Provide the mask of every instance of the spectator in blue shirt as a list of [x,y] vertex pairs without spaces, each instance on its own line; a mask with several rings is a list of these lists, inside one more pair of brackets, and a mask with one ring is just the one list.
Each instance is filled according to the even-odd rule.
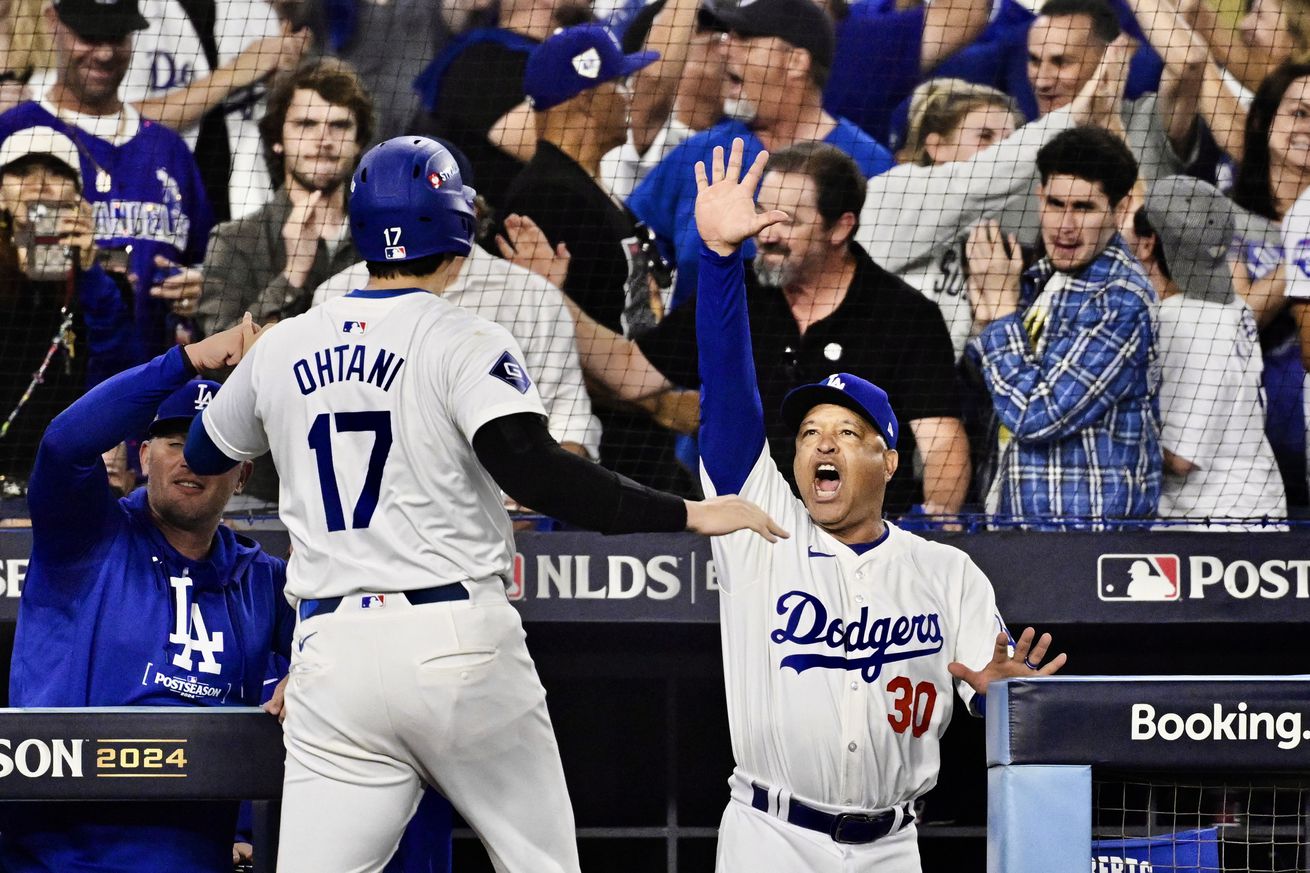
[[[715,146],[729,147],[735,138],[744,139],[746,163],[762,150],[776,151],[799,142],[823,141],[851,155],[866,178],[878,175],[893,167],[893,158],[886,148],[850,121],[831,115],[823,109],[823,90],[833,66],[835,40],[832,19],[811,0],[757,0],[742,6],[717,5],[709,10],[724,30],[728,85],[725,91],[725,121],[688,139],[646,176],[628,201],[629,208],[675,251],[679,271],[672,305],[677,306],[695,290],[700,242],[693,215],[696,190],[692,168],[697,161],[707,160]],[[743,257],[754,257],[754,244],[747,242]]]
[[988,512],[1036,527],[1104,527],[1110,520],[1154,516],[1160,495],[1162,468],[1158,398],[1160,382],[1155,323],[1156,295],[1148,277],[1117,232],[1127,222],[1138,168],[1121,139],[1101,128],[1080,127],[1058,135],[1038,152],[1040,224],[1046,256],[1024,273],[1016,239],[1003,237],[993,221],[979,224],[969,241],[970,292],[981,331],[975,346],[1000,426],[999,461],[988,499]]

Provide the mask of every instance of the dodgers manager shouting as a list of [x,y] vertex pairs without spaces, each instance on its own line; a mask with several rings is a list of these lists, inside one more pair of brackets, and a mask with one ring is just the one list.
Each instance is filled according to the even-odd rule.
[[698,162],[696,220],[702,239],[697,316],[702,393],[702,476],[706,494],[737,494],[757,504],[794,535],[778,544],[740,532],[711,541],[721,585],[721,623],[731,737],[736,765],[719,837],[717,870],[757,873],[917,873],[920,869],[912,802],[935,785],[940,764],[939,743],[953,709],[952,680],[964,702],[977,712],[990,680],[1056,672],[1067,660],[1062,653],[1041,666],[1052,640],[1028,628],[1015,643],[997,612],[992,584],[962,551],[903,532],[881,518],[885,488],[897,468],[898,423],[887,395],[874,384],[843,372],[793,390],[783,401],[782,415],[796,431],[795,478],[802,499],[797,500],[769,455],[752,354],[739,245],[788,215],[775,210],[757,212],[753,200],[768,154],[759,155],[741,181],[742,143],[736,140],[725,168],[722,148],[714,149],[712,183]]

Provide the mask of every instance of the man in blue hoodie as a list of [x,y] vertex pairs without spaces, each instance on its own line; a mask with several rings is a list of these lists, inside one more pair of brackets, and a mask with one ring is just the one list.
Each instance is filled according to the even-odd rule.
[[[199,476],[189,469],[181,452],[190,422],[211,400],[219,384],[198,378],[200,372],[235,365],[258,334],[248,316],[243,323],[185,348],[179,347],[101,383],[53,420],[43,437],[28,488],[34,546],[20,604],[10,683],[11,706],[38,707],[260,705],[270,651],[288,656],[294,617],[283,595],[285,564],[263,553],[258,544],[220,524],[223,507],[251,474],[249,462],[219,476]],[[236,802],[177,804],[17,804],[0,815],[0,869],[21,873],[40,870],[119,871],[161,870],[205,873],[231,870]],[[101,454],[125,439],[149,431],[139,453],[148,484],[119,499],[111,492]]]

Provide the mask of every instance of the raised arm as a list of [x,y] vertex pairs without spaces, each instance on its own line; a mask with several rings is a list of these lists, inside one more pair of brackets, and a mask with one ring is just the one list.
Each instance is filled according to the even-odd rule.
[[1190,137],[1195,113],[1204,120],[1222,149],[1237,160],[1241,159],[1246,112],[1235,94],[1229,89],[1204,37],[1191,28],[1171,0],[1131,0],[1131,6],[1148,40],[1165,61],[1166,77],[1162,82],[1160,110],[1176,152],[1185,155],[1185,140]]
[[284,25],[282,33],[261,39],[251,44],[237,56],[214,71],[184,87],[174,89],[162,95],[138,101],[136,107],[142,116],[156,120],[177,131],[184,131],[195,125],[209,112],[219,106],[235,92],[253,85],[279,69],[294,69],[308,45],[312,35],[307,28],[294,32],[289,25]]
[[1021,128],[1011,136],[963,161],[925,167],[906,163],[869,180],[867,194],[855,238],[878,264],[895,273],[940,246],[958,238],[980,219],[999,213],[1013,197],[1030,198],[1033,187],[1036,155],[1043,145],[1061,132],[1081,124],[1108,125],[1118,114],[1133,48],[1123,36],[1109,45],[1096,71],[1070,105]]
[[934,0],[925,10],[924,29],[921,47],[920,72],[926,74],[948,57],[975,40],[982,32],[988,23],[992,8],[992,0]]
[[769,155],[761,151],[743,178],[741,172],[743,141],[735,138],[725,169],[723,149],[715,146],[709,179],[703,161],[695,164],[697,188],[696,219],[703,245],[700,260],[699,288],[696,307],[699,369],[702,377],[701,440],[702,463],[718,494],[738,492],[765,445],[765,425],[754,365],[745,295],[744,272],[739,249],[742,242],[788,216],[780,211],[757,212],[753,197]]
[[88,392],[53,420],[43,436],[29,484],[28,500],[32,519],[34,550],[48,557],[67,558],[81,554],[106,524],[114,504],[101,455],[126,440],[141,435],[154,417],[160,402],[204,369],[216,369],[229,359],[232,347],[241,352],[240,327],[184,348],[177,346],[147,363],[115,375]]
[[633,94],[629,126],[638,154],[644,154],[672,111],[694,32],[700,0],[668,0],[665,6],[654,18],[644,48],[660,52],[660,58],[634,75]]

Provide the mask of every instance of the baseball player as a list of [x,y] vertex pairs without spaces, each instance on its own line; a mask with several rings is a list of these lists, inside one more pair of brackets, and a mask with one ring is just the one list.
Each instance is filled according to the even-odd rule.
[[1004,677],[1054,673],[1065,663],[1063,653],[1041,667],[1051,641],[1027,628],[1012,649],[988,580],[964,553],[900,530],[880,517],[886,484],[897,469],[898,422],[884,391],[845,372],[793,390],[784,400],[781,414],[797,431],[794,470],[801,499],[795,497],[769,455],[752,357],[740,244],[788,215],[777,210],[757,214],[753,199],[768,155],[758,156],[741,183],[742,143],[736,140],[725,172],[722,147],[714,150],[711,186],[698,162],[696,219],[702,238],[697,316],[703,385],[701,443],[705,493],[736,493],[758,503],[796,533],[786,543],[755,542],[736,534],[712,542],[721,588],[721,622],[730,729],[736,765],[719,838],[717,870],[756,873],[916,873],[920,870],[912,802],[937,782],[940,740],[953,712],[952,679],[964,702],[977,712],[989,681]]
[[[219,383],[195,378],[199,372],[234,365],[255,332],[247,322],[107,379],[54,419],[41,442],[29,489],[33,549],[21,597],[10,679],[10,705],[25,707],[194,706],[259,705],[271,651],[289,655],[294,616],[283,595],[286,567],[252,541],[219,524],[225,503],[250,473],[247,464],[216,477],[197,476],[183,461],[184,436],[193,417],[215,396]],[[11,804],[0,820],[0,870],[16,873],[57,870],[132,873],[143,869],[213,873],[230,872],[237,805],[230,802],[113,804],[106,803]],[[110,489],[101,453],[148,430],[139,453],[148,484],[119,499]]]
[[712,535],[749,528],[772,540],[782,533],[758,508],[738,496],[694,503],[637,485],[560,448],[546,430],[543,407],[516,343],[507,331],[440,298],[471,248],[473,190],[464,187],[451,154],[432,140],[411,136],[388,140],[366,153],[354,175],[350,205],[351,233],[370,270],[368,286],[271,327],[192,428],[185,455],[195,471],[213,473],[270,450],[281,474],[280,512],[294,545],[287,586],[300,614],[286,699],[286,768],[279,864],[280,871],[381,870],[427,783],[439,789],[479,834],[498,871],[556,873],[579,870],[572,813],[541,684],[525,646],[521,619],[504,594],[514,550],[499,488],[520,502],[577,525],[610,532],[691,530]]

